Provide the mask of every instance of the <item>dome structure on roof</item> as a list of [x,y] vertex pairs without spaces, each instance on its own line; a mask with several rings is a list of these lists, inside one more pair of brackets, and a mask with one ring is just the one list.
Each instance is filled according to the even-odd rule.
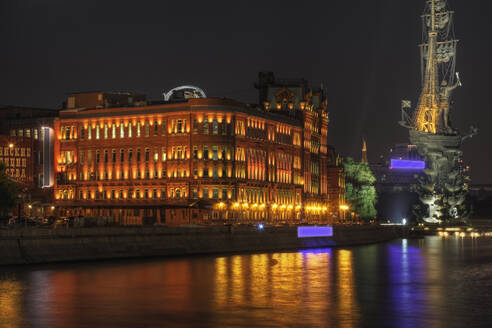
[[205,93],[202,89],[195,86],[187,85],[183,85],[185,86],[181,86],[174,88],[167,92],[164,92],[163,95],[165,101],[180,100],[192,98],[206,98],[206,94]]

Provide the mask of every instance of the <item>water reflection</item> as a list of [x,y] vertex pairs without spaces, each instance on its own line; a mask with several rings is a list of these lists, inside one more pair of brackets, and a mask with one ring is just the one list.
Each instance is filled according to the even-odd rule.
[[[183,326],[206,327],[254,326],[265,327],[304,326],[309,327],[350,327],[365,326],[432,327],[488,323],[492,318],[488,305],[492,299],[486,291],[492,287],[492,277],[484,272],[491,269],[492,239],[454,239],[427,238],[423,240],[399,240],[391,243],[344,249],[325,249],[291,252],[158,260],[47,266],[34,268],[0,269],[0,327],[104,327]],[[480,315],[474,314],[472,309],[480,309]]]

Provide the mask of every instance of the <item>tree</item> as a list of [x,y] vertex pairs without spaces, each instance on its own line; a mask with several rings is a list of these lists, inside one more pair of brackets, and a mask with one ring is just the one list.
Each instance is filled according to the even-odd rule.
[[9,178],[6,172],[6,167],[4,163],[0,163],[0,214],[5,215],[7,214],[9,210],[13,208],[16,204],[17,200],[17,196],[19,192],[19,188],[17,184]]
[[377,212],[375,206],[377,199],[376,191],[374,185],[376,179],[374,176],[367,163],[363,162],[356,162],[351,158],[346,158],[343,164],[346,177],[346,199],[350,206],[361,218],[366,219],[376,216]]

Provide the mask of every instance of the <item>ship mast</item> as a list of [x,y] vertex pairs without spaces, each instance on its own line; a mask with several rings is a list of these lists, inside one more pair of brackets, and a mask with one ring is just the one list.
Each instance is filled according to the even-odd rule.
[[437,85],[437,78],[436,45],[437,41],[436,20],[436,12],[435,8],[436,0],[431,0],[430,29],[428,33],[429,40],[428,44],[427,61],[426,69],[424,77],[424,84],[417,109],[415,120],[415,126],[417,130],[433,134],[437,133],[438,123],[439,105]]
[[416,130],[422,132],[435,134],[445,132],[449,127],[448,120],[450,92],[460,84],[459,80],[453,85],[454,80],[456,47],[458,42],[452,34],[452,20],[454,12],[447,10],[446,0],[428,0],[426,10],[423,16],[424,42],[420,45],[422,60],[423,81],[422,90],[417,107],[414,112],[413,119],[410,125]]

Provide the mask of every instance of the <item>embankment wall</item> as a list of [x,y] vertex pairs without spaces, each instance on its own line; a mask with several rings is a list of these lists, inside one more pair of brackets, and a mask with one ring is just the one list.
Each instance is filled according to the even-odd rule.
[[99,228],[37,229],[4,230],[0,232],[0,265],[12,265],[91,260],[168,256],[200,254],[250,252],[288,250],[337,246],[349,246],[387,241],[398,237],[398,232],[395,228],[374,226],[346,226],[334,227],[334,236],[330,238],[297,238],[297,227],[267,227],[261,231],[253,227],[222,227],[115,227]]

